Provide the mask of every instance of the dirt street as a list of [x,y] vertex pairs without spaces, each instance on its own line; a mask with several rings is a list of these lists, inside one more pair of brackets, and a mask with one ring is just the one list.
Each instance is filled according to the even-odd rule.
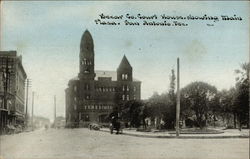
[[177,159],[244,159],[249,159],[249,138],[241,139],[175,139],[145,138],[122,135],[112,135],[106,132],[96,131],[91,131],[83,128],[81,129],[59,129],[39,130],[32,132],[27,132],[19,134],[1,136],[0,140],[1,144],[0,151],[0,158],[5,159],[108,159],[112,158],[119,159]]

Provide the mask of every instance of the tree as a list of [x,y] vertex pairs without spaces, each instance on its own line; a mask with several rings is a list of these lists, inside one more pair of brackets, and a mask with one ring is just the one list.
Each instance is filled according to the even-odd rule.
[[195,115],[195,120],[197,125],[201,128],[206,127],[207,123],[207,120],[209,116],[209,112],[211,109],[211,105],[213,104],[213,100],[215,100],[215,95],[216,97],[217,90],[215,87],[203,82],[194,82],[184,87],[181,91],[181,99],[182,97],[181,104],[181,114],[190,115]]
[[234,101],[236,108],[236,112],[238,117],[239,123],[239,127],[241,130],[242,125],[247,125],[248,129],[249,127],[249,80],[250,64],[248,63],[244,63],[241,65],[241,69],[239,69],[235,70],[235,72],[238,76],[236,79],[236,90],[235,101]]
[[[176,103],[175,84],[175,78],[176,80],[175,74],[173,68],[171,71],[171,74],[169,78],[170,80],[170,87],[169,91],[160,95],[158,93],[154,93],[148,100],[148,102],[149,108],[148,106],[150,117],[153,118],[157,118],[158,120],[163,120],[165,124],[160,126],[164,126],[161,128],[173,129],[175,124],[175,116],[176,108],[175,110]],[[158,127],[159,122],[158,124],[156,126]]]
[[141,113],[143,108],[142,108],[144,104],[143,103],[142,101],[136,100],[132,100],[127,102],[122,106],[121,113],[122,111],[122,119],[130,123],[130,126],[138,128],[141,124],[142,118],[142,113]]
[[175,81],[176,79],[174,69],[171,70],[170,81],[170,88],[166,98],[167,100],[166,104],[167,108],[166,108],[167,110],[165,114],[164,115],[164,120],[166,124],[166,128],[169,129],[173,129],[175,125],[176,115],[176,102],[175,85]]
[[218,111],[223,119],[223,122],[226,118],[227,122],[227,126],[228,125],[231,118],[233,115],[234,128],[236,128],[236,110],[237,110],[234,103],[236,93],[236,89],[235,88],[231,88],[228,90],[223,90],[219,92],[218,91],[219,104]]

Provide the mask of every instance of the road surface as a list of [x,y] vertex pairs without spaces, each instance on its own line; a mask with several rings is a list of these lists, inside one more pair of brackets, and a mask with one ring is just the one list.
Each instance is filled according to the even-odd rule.
[[112,158],[119,159],[196,159],[249,159],[249,138],[219,139],[175,139],[145,138],[122,135],[117,135],[99,131],[92,131],[82,128],[80,129],[59,129],[39,130],[32,132],[28,132],[12,135],[5,135],[0,137],[0,158],[5,159],[108,159]]

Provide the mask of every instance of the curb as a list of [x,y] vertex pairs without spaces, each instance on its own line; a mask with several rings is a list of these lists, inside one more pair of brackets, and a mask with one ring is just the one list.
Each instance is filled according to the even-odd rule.
[[[178,136],[180,137],[174,136],[166,136],[168,135],[163,136],[155,135],[156,136],[151,135],[135,134],[123,132],[121,135],[133,136],[136,137],[151,138],[160,138],[175,139],[225,139],[240,138],[249,138],[249,136],[236,135],[228,136]],[[100,128],[100,131],[105,132],[110,132],[107,130],[101,130]]]

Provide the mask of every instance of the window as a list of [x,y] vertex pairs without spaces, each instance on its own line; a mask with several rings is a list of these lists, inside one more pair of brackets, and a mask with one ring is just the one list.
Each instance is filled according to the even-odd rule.
[[136,100],[136,95],[134,95],[134,100]]
[[81,113],[79,111],[78,117],[79,115],[79,120],[81,120]]
[[129,86],[127,86],[127,91],[129,91]]
[[122,100],[125,100],[125,95],[122,95]]
[[125,86],[123,84],[123,91],[125,91]]
[[86,99],[90,99],[90,95],[86,95]]
[[77,108],[76,103],[74,106],[74,110],[78,109]]
[[87,114],[85,117],[85,121],[89,121],[89,116]]
[[89,84],[85,84],[85,90],[89,90]]
[[134,91],[136,91],[136,87],[134,85]]
[[87,63],[87,61],[85,57],[83,60],[83,64],[86,65]]
[[76,93],[77,89],[77,86],[74,86],[74,90]]
[[128,79],[128,74],[122,74],[122,80],[127,79]]
[[127,102],[129,99],[129,95],[127,95]]

